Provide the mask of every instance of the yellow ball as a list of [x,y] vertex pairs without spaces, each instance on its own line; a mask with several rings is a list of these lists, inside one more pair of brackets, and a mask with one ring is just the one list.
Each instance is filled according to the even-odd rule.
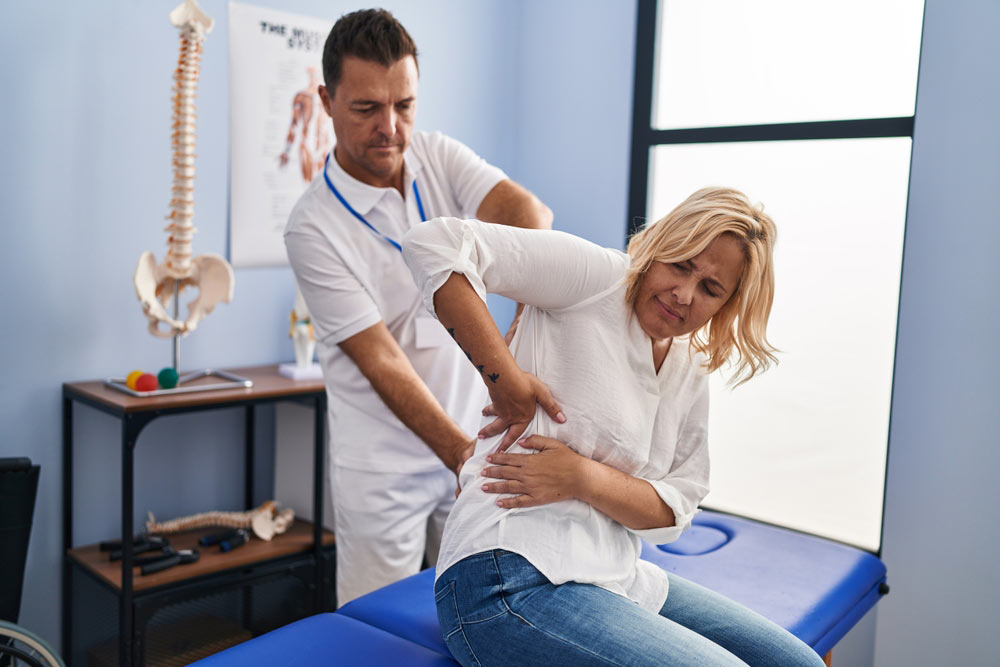
[[140,370],[133,370],[127,375],[126,382],[127,387],[134,390],[136,389],[136,383],[139,377],[143,375],[144,371]]

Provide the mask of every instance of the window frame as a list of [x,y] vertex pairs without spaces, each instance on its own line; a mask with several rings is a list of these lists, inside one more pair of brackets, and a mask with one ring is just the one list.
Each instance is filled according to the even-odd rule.
[[[650,155],[655,146],[700,143],[718,143],[904,137],[913,140],[916,111],[910,116],[762,124],[663,129],[652,127],[656,61],[656,41],[659,24],[659,0],[637,0],[632,124],[629,186],[626,216],[625,245],[646,220],[650,171]],[[899,334],[899,304],[897,299],[897,319],[890,396],[890,412],[885,455],[888,462],[892,430],[892,403],[895,390],[896,351]],[[884,474],[882,512],[878,549],[874,553],[880,557],[885,529],[885,505],[887,474]],[[913,183],[907,182],[907,208],[903,226],[904,237],[901,270],[905,259],[906,220],[909,212],[909,189]],[[925,1],[921,23],[922,34],[926,16]],[[919,82],[920,61],[918,56],[917,77]],[[902,274],[900,280],[900,294],[902,290]],[[911,169],[913,151],[911,146]]]

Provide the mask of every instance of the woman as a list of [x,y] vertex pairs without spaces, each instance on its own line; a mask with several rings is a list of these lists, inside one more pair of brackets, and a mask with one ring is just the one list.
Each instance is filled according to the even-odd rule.
[[[481,372],[493,402],[483,414],[496,415],[460,472],[461,492],[446,525],[438,562],[435,592],[441,628],[450,651],[462,665],[822,665],[818,655],[791,634],[753,612],[639,559],[642,538],[654,543],[672,542],[687,528],[708,488],[709,465],[706,438],[708,399],[707,375],[736,354],[735,378],[744,382],[775,360],[764,335],[773,295],[772,251],[776,233],[773,221],[736,190],[709,188],[694,193],[665,218],[632,237],[627,253],[602,248],[566,234],[523,230],[456,219],[438,219],[413,229],[404,240],[404,255],[428,305]],[[527,304],[508,350],[483,301],[489,291]],[[553,396],[564,409],[557,422],[552,415]]]

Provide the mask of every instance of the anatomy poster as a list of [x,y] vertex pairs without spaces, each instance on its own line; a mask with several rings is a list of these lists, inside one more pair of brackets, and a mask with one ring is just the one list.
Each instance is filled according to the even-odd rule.
[[292,207],[307,185],[320,170],[333,142],[332,122],[321,105],[317,90],[322,81],[322,50],[333,21],[301,16],[231,1],[229,5],[229,33],[231,180],[230,191],[230,260],[234,267],[272,266],[287,265],[282,233]]

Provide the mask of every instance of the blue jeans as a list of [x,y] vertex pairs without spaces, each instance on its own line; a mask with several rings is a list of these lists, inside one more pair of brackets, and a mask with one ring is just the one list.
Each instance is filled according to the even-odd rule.
[[547,667],[598,665],[703,666],[727,665],[822,666],[824,662],[810,647],[776,624],[714,592],[670,574],[670,593],[658,615],[646,610],[630,600],[593,585],[572,583],[554,586],[522,556],[501,549],[472,555],[449,568],[435,584],[435,597],[442,634],[454,658],[464,666]]

